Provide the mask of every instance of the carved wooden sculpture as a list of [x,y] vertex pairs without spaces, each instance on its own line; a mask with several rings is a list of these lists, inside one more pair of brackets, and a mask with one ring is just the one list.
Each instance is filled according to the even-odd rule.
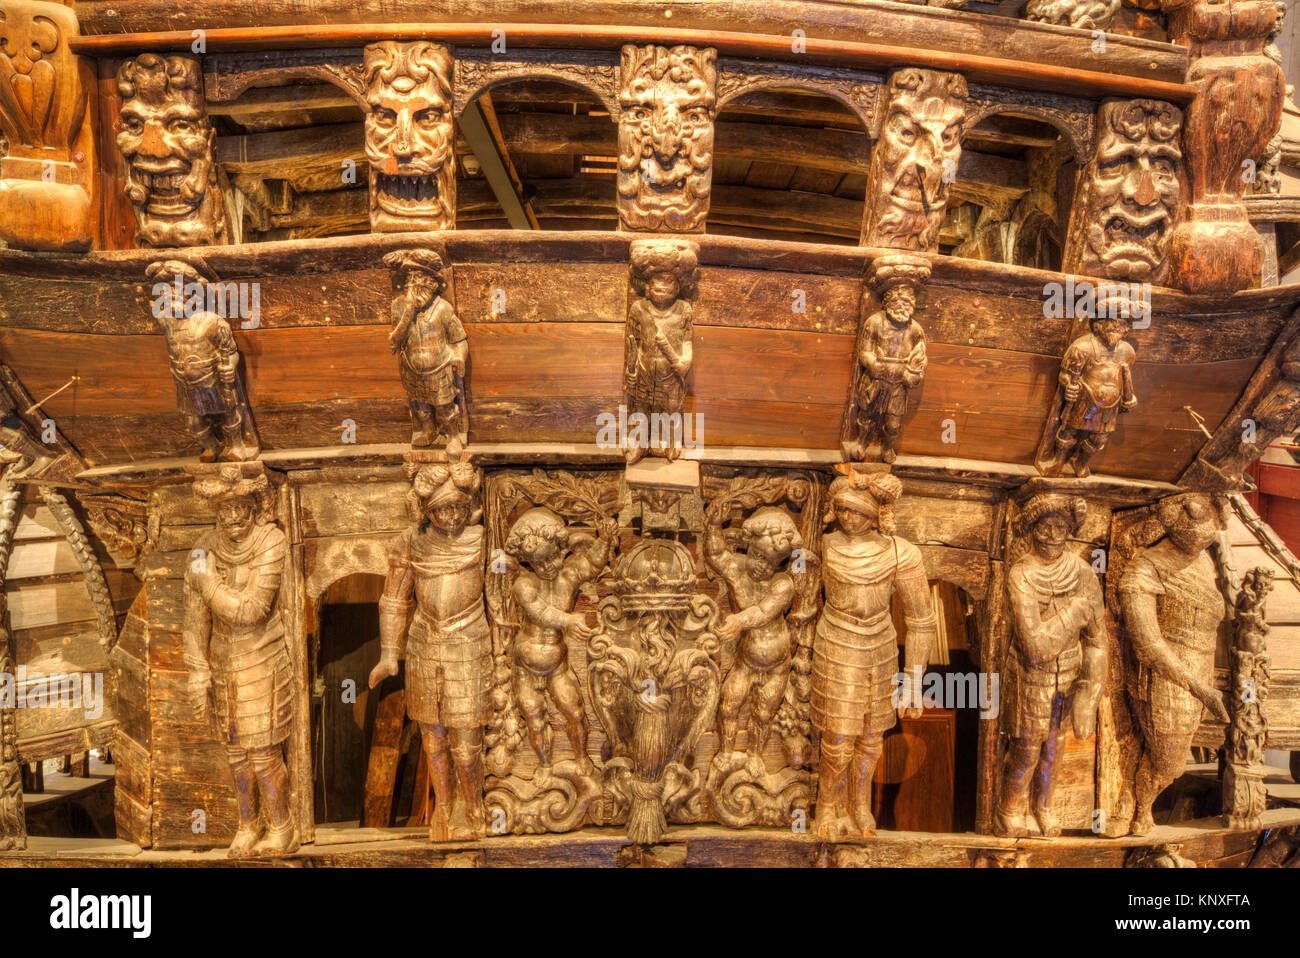
[[0,462],[6,464],[6,475],[11,482],[31,476],[39,476],[54,460],[45,447],[32,436],[28,427],[19,414],[20,410],[8,390],[0,388]]
[[370,219],[372,232],[395,232],[445,230],[455,228],[456,184],[452,98],[453,59],[448,47],[422,40],[411,42],[385,41],[368,45],[364,51],[365,152],[370,164]]
[[101,541],[118,568],[127,569],[140,567],[156,545],[157,528],[151,534],[148,513],[148,496],[79,494],[78,499],[85,510],[87,522],[95,536]]
[[204,447],[199,460],[209,462],[219,459],[235,461],[255,460],[261,447],[240,368],[240,356],[229,321],[209,307],[212,278],[202,266],[180,259],[153,262],[146,270],[146,277],[155,283],[150,309],[166,339],[178,404],[190,434]]
[[286,854],[297,849],[300,837],[291,809],[290,780],[282,748],[291,735],[295,692],[292,665],[282,618],[281,582],[286,560],[287,538],[275,522],[272,492],[264,467],[258,462],[199,467],[193,494],[215,506],[217,526],[198,539],[185,575],[184,663],[189,671],[189,700],[203,721],[211,714],[218,740],[225,744],[238,802],[239,827],[229,850],[230,857]]
[[[22,764],[18,753],[16,703],[0,701],[0,851],[25,849],[27,841],[22,785]],[[13,465],[8,465],[0,476],[0,585],[6,580],[21,505],[22,491],[12,483]],[[7,595],[0,589],[0,683],[12,681],[16,671],[16,661],[10,624]]]
[[491,713],[492,649],[483,596],[485,555],[478,495],[482,476],[456,439],[442,452],[411,452],[406,461],[412,488],[409,501],[415,524],[396,541],[389,556],[389,570],[380,604],[381,659],[369,675],[370,688],[398,673],[398,658],[406,657],[406,712],[420,727],[435,798],[430,827],[430,840],[443,841],[485,837],[486,829],[484,810],[483,730]]
[[389,337],[390,348],[400,356],[399,368],[415,427],[411,442],[413,447],[443,446],[454,437],[467,443],[468,420],[464,384],[469,355],[466,333],[452,305],[441,296],[447,288],[442,257],[434,251],[421,249],[389,253],[382,259],[385,266],[398,273],[403,290],[392,302],[393,329]]
[[922,258],[890,255],[872,262],[869,284],[882,300],[882,308],[863,319],[856,342],[857,375],[855,391],[849,412],[851,438],[844,447],[849,459],[859,461],[866,459],[870,444],[880,442],[880,460],[890,464],[896,460],[909,391],[919,386],[923,380],[927,359],[924,330],[914,318],[917,290],[929,278],[929,264]]
[[1172,104],[1156,100],[1103,100],[1097,115],[1097,136],[1092,158],[1080,177],[1078,207],[1072,219],[1072,230],[1064,256],[1064,270],[1115,280],[1163,283],[1168,273],[1167,255],[1183,192],[1182,157],[1179,140],[1184,113]]
[[711,190],[717,79],[716,52],[713,48],[645,46],[623,46],[620,75],[617,190],[620,229],[671,232],[702,232],[707,218]]
[[[896,724],[896,711],[909,716],[920,715],[920,678],[937,631],[924,567],[918,548],[895,534],[893,508],[902,491],[901,481],[887,473],[854,471],[831,482],[831,513],[825,518],[839,527],[823,539],[822,562],[825,602],[817,628],[813,657],[812,720],[821,737],[821,761],[815,823],[816,835],[831,840],[872,835],[876,825],[871,809],[871,783],[881,752],[884,733]],[[901,602],[906,626],[904,668],[898,680],[898,651],[889,602],[896,592]]]
[[1130,321],[1122,318],[1100,317],[1090,320],[1091,332],[1073,341],[1062,360],[1058,392],[1046,423],[1035,463],[1040,472],[1051,477],[1060,476],[1068,464],[1076,476],[1083,478],[1091,475],[1091,461],[1104,450],[1121,412],[1127,412],[1138,403],[1133,388],[1132,369],[1136,356],[1134,349],[1125,339]]
[[713,601],[697,592],[693,558],[683,544],[669,539],[644,539],[618,559],[613,570],[613,594],[599,603],[599,629],[588,641],[590,698],[609,742],[604,771],[606,796],[613,806],[612,820],[626,820],[627,837],[642,845],[656,842],[667,828],[667,817],[695,805],[691,818],[698,817],[704,776],[689,764],[700,737],[712,721],[721,691],[715,628],[718,612]]
[[1078,531],[1087,510],[1082,498],[1045,492],[1027,500],[1018,517],[1018,534],[1029,542],[1029,550],[1011,567],[1006,584],[1015,637],[1004,663],[1003,727],[1009,739],[994,825],[999,834],[1018,837],[1028,834],[1026,803],[1033,788],[1033,816],[1043,837],[1059,836],[1061,828],[1051,802],[1067,727],[1081,740],[1094,735],[1097,706],[1107,672],[1107,638],[1104,625],[1105,609],[1100,584],[1090,565],[1069,549],[1069,537]]
[[1224,825],[1241,830],[1257,829],[1266,806],[1267,792],[1263,780],[1265,774],[1264,751],[1267,741],[1268,725],[1264,710],[1270,682],[1270,659],[1265,642],[1269,629],[1265,616],[1265,601],[1273,588],[1272,573],[1268,568],[1254,568],[1245,575],[1235,601],[1234,632],[1231,654],[1228,703],[1231,720],[1229,724],[1222,784]]
[[93,71],[69,51],[68,38],[80,33],[76,16],[67,5],[42,0],[8,0],[0,16],[0,129],[9,146],[0,161],[0,240],[18,248],[59,251],[83,251],[90,248],[98,232],[99,200],[94,144],[87,95],[93,85]]
[[1121,5],[1121,0],[1028,0],[1025,9],[1025,19],[1041,22],[1090,30],[1103,30],[1110,25]]
[[967,86],[964,78],[957,74],[907,67],[891,72],[885,91],[880,137],[873,150],[869,170],[861,245],[914,250],[935,250],[951,184],[956,180],[961,153],[962,129],[966,113]]
[[216,132],[207,116],[201,68],[197,59],[183,56],[163,56],[147,53],[123,63],[117,73],[117,89],[121,99],[121,124],[116,143],[127,164],[125,191],[136,212],[138,244],[148,247],[176,247],[227,243],[227,222],[215,159]]
[[1172,284],[1193,293],[1228,293],[1248,287],[1260,270],[1261,258],[1258,234],[1249,221],[1243,199],[1253,169],[1280,125],[1285,81],[1280,66],[1263,52],[1278,14],[1274,0],[1162,0],[1172,41],[1189,47],[1190,61],[1185,82],[1197,88],[1197,96],[1188,108],[1184,129],[1184,144],[1192,198],[1183,220],[1174,231],[1169,250]]
[[[636,462],[648,452],[675,460],[681,452],[679,440],[687,395],[687,383],[693,359],[692,303],[697,285],[698,244],[688,240],[660,238],[632,241],[630,280],[632,294],[626,329],[624,387],[629,413],[629,443],[626,451],[628,462]],[[632,421],[638,413],[644,418],[639,424]],[[646,429],[643,440],[636,430]]]
[[1183,772],[1194,735],[1207,708],[1221,722],[1230,719],[1222,696],[1212,682],[1218,628],[1226,613],[1224,598],[1218,587],[1214,562],[1206,551],[1222,530],[1225,520],[1223,503],[1206,495],[1187,493],[1165,498],[1157,504],[1155,519],[1163,536],[1152,545],[1139,551],[1125,570],[1119,585],[1120,609],[1137,664],[1128,692],[1142,733],[1142,753],[1135,776],[1136,806],[1129,833],[1143,836],[1153,827],[1152,805],[1161,791]]

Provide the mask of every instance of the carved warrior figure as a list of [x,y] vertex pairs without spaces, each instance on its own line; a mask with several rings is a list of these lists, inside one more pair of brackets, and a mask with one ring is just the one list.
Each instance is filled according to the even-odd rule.
[[1270,659],[1264,642],[1269,629],[1265,616],[1265,602],[1273,587],[1271,570],[1262,567],[1250,570],[1244,578],[1235,601],[1234,638],[1231,653],[1229,697],[1231,718],[1228,730],[1226,757],[1222,784],[1224,825],[1243,830],[1257,829],[1268,798],[1264,782],[1264,755],[1268,725],[1264,710],[1270,682]]
[[1133,389],[1132,369],[1136,356],[1134,349],[1124,338],[1129,326],[1129,319],[1103,317],[1091,319],[1091,332],[1075,340],[1067,350],[1061,364],[1058,395],[1047,421],[1036,462],[1038,468],[1045,476],[1058,477],[1069,464],[1077,477],[1090,476],[1092,460],[1104,450],[1120,414],[1133,408],[1138,403]]
[[1029,540],[1030,550],[1012,566],[1006,583],[1016,637],[1003,666],[1011,696],[1003,713],[1009,739],[995,824],[998,834],[1013,836],[1029,834],[1025,808],[1032,783],[1034,789],[1033,814],[1044,837],[1060,835],[1060,826],[1051,804],[1066,729],[1072,727],[1077,739],[1090,738],[1095,729],[1097,708],[1107,670],[1107,636],[1104,626],[1104,602],[1098,580],[1088,563],[1068,549],[1070,535],[1076,533],[1086,514],[1086,504],[1078,497],[1047,493],[1034,496],[1023,507],[1018,520],[1019,534]]
[[117,88],[121,101],[121,126],[116,142],[127,163],[125,192],[133,204],[137,222],[137,243],[150,247],[176,247],[227,243],[227,223],[215,160],[216,133],[206,113],[201,66],[196,59],[180,56],[161,56],[148,53],[123,63],[117,73]]
[[291,811],[290,781],[282,749],[291,732],[294,696],[292,665],[281,615],[281,581],[287,553],[287,537],[275,523],[272,491],[263,465],[255,462],[202,468],[194,484],[194,495],[216,507],[217,525],[198,539],[193,560],[184,577],[184,661],[189,673],[189,698],[202,721],[213,715],[217,736],[225,745],[238,803],[239,826],[229,851],[230,857],[288,853],[298,848],[299,836]]
[[67,39],[80,33],[77,18],[68,5],[40,0],[7,0],[0,21],[0,139],[7,139],[8,149],[0,152],[0,239],[17,248],[57,251],[83,251],[91,248],[98,223],[95,153],[85,82],[94,76],[70,50]]
[[1025,19],[1040,22],[1091,30],[1108,28],[1121,5],[1121,0],[1029,0],[1025,8]]
[[240,367],[240,356],[229,321],[207,307],[210,278],[200,267],[186,261],[170,260],[151,263],[145,274],[163,294],[155,297],[151,309],[166,339],[178,405],[191,435],[204,447],[199,460],[209,463],[218,459],[240,461],[256,459],[261,449]]
[[[688,240],[650,239],[632,241],[630,253],[633,299],[627,315],[624,382],[629,412],[629,434],[628,461],[635,462],[647,453],[665,456],[671,460],[680,455],[687,387],[693,359],[692,301],[697,283],[698,244]],[[673,435],[664,440],[662,422],[675,423]],[[631,418],[639,413],[645,419],[635,426]],[[645,436],[638,440],[637,429],[647,429]],[[659,445],[651,446],[651,440],[657,433]],[[651,424],[660,425],[660,429],[651,429]]]
[[861,245],[914,250],[935,250],[951,184],[956,179],[961,153],[961,140],[966,111],[967,86],[963,76],[909,67],[893,71],[886,86],[880,137],[872,152]]
[[430,249],[391,252],[383,258],[384,265],[402,276],[403,290],[392,303],[393,329],[389,336],[390,348],[400,356],[400,374],[416,429],[412,437],[412,447],[444,445],[454,436],[467,443],[467,416],[464,382],[469,355],[466,333],[452,306],[442,295],[447,289],[442,258]]
[[1182,156],[1179,143],[1183,114],[1176,106],[1156,99],[1106,100],[1098,107],[1096,144],[1091,161],[1080,180],[1080,209],[1065,257],[1067,269],[1103,278],[1135,282],[1162,283],[1167,273],[1167,253],[1179,207],[1182,188]]
[[864,320],[857,339],[857,360],[859,365],[851,428],[856,435],[848,444],[849,459],[860,461],[865,459],[871,442],[880,441],[880,459],[889,464],[896,460],[909,391],[922,383],[927,362],[925,333],[914,317],[917,287],[929,277],[929,265],[918,257],[883,257],[872,264],[870,284],[882,298],[883,306]]
[[385,41],[368,45],[364,51],[365,150],[370,166],[370,219],[372,232],[435,231],[455,228],[456,188],[451,79],[454,64],[448,47],[422,40],[411,42]]
[[1155,544],[1140,550],[1124,572],[1119,585],[1121,611],[1137,665],[1128,689],[1143,737],[1142,752],[1136,775],[1136,809],[1130,828],[1131,835],[1145,835],[1153,826],[1152,805],[1161,791],[1183,772],[1192,741],[1206,708],[1222,723],[1230,720],[1222,695],[1214,686],[1214,658],[1218,629],[1226,613],[1224,597],[1218,587],[1214,562],[1206,551],[1223,529],[1226,520],[1224,503],[1203,494],[1183,493],[1159,501],[1154,517],[1163,536]]
[[[420,727],[435,797],[429,836],[435,841],[481,838],[486,834],[483,797],[484,779],[483,756],[484,728],[490,717],[493,670],[491,640],[484,604],[484,534],[478,497],[482,476],[456,439],[451,441],[445,454],[411,452],[406,465],[413,487],[408,499],[415,524],[394,543],[380,608],[381,659],[369,675],[370,688],[398,673],[398,659],[406,656],[406,712]],[[460,814],[453,808],[459,795]]]
[[[812,699],[812,720],[821,737],[821,761],[815,825],[816,835],[834,840],[872,834],[876,824],[871,812],[871,784],[886,732],[896,724],[896,712],[910,718],[921,715],[920,678],[937,632],[925,570],[918,547],[895,535],[893,508],[902,491],[901,481],[887,473],[856,471],[833,480],[829,493],[832,509],[825,522],[835,521],[839,529],[823,537],[822,554],[825,602],[814,639]],[[890,607],[895,592],[901,601],[906,627],[904,666],[896,698],[892,693],[898,671],[898,651]]]
[[596,578],[609,562],[617,535],[617,523],[611,519],[602,524],[599,538],[572,532],[558,515],[543,506],[527,510],[514,524],[505,543],[505,552],[526,567],[513,582],[512,597],[522,620],[513,642],[513,686],[515,698],[527,724],[529,737],[542,767],[548,771],[552,764],[547,696],[563,717],[580,775],[595,776],[596,769],[587,752],[588,729],[580,687],[569,661],[566,634],[584,640],[594,635],[582,614],[573,612],[579,586]]
[[645,46],[622,47],[617,188],[620,228],[627,230],[678,232],[702,232],[708,212],[712,171],[717,78],[715,50],[710,48]]

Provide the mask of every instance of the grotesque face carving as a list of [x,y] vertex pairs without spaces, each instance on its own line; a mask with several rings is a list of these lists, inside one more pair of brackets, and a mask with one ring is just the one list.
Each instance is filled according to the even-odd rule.
[[1178,143],[1183,113],[1171,104],[1153,100],[1106,101],[1098,109],[1096,152],[1085,183],[1088,198],[1082,209],[1085,234],[1081,271],[1110,279],[1159,282],[1164,278],[1166,254],[1179,201],[1181,186],[1181,155]]
[[954,181],[961,152],[961,137],[967,92],[965,79],[959,75],[911,68],[892,73],[886,91],[887,106],[872,157],[863,245],[926,251],[935,247],[950,184]]
[[226,223],[214,159],[215,133],[206,115],[201,74],[197,61],[186,57],[144,54],[123,64],[117,74],[117,88],[122,100],[120,112],[122,126],[116,142],[127,163],[126,192],[134,207],[138,225],[137,240],[145,246],[168,247],[220,243],[226,240]]
[[364,59],[367,111],[365,122],[365,151],[371,167],[370,186],[371,227],[374,232],[426,231],[455,228],[455,160],[451,85],[452,59],[447,47],[425,41],[406,43],[386,41],[366,46]]
[[617,189],[621,227],[629,230],[701,231],[708,212],[716,107],[716,51],[683,46],[668,48],[656,46],[638,47],[629,45],[622,48]]

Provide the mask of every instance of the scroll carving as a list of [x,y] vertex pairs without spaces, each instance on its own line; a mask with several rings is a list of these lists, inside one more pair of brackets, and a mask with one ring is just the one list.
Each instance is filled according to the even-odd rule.
[[79,494],[78,498],[86,512],[87,521],[94,535],[104,544],[117,567],[122,569],[139,568],[156,546],[156,530],[150,531],[147,498],[113,495]]
[[491,716],[493,677],[492,643],[484,603],[484,531],[479,494],[483,476],[456,439],[444,451],[414,450],[405,459],[412,490],[407,499],[414,524],[394,544],[380,604],[381,659],[369,675],[370,688],[398,673],[399,658],[406,658],[406,705],[409,718],[419,724],[435,798],[430,827],[431,841],[478,839],[486,836],[484,804],[484,728]]
[[240,356],[229,321],[219,313],[216,294],[220,286],[201,263],[178,260],[163,260],[152,263],[146,270],[146,277],[155,283],[151,310],[166,339],[178,404],[190,433],[203,447],[200,462],[255,460],[261,449],[240,365]]
[[1048,492],[1029,498],[1018,516],[1018,532],[1029,548],[1011,567],[1006,584],[1015,640],[1004,661],[1004,729],[1009,739],[994,826],[999,835],[1018,837],[1031,833],[1027,804],[1041,836],[1058,836],[1062,830],[1052,800],[1067,729],[1078,739],[1089,739],[1095,732],[1098,703],[1107,674],[1107,642],[1104,601],[1098,580],[1089,564],[1069,550],[1069,537],[1077,532],[1086,514],[1086,503],[1079,497]]
[[[937,630],[920,549],[895,534],[894,505],[902,493],[902,481],[890,474],[857,468],[831,482],[827,521],[839,527],[822,541],[822,574],[825,598],[814,641],[811,704],[812,724],[820,735],[821,760],[814,829],[817,836],[832,841],[873,835],[876,823],[871,812],[871,783],[882,751],[884,734],[896,724],[897,713],[913,718],[921,714],[920,682]],[[904,664],[899,683],[896,635],[889,607],[895,592],[901,601],[906,629]]]
[[[1133,782],[1135,806],[1129,828],[1132,835],[1144,835],[1153,827],[1152,806],[1159,794],[1183,772],[1194,735],[1206,710],[1221,723],[1230,720],[1223,696],[1214,685],[1214,659],[1218,629],[1227,612],[1215,562],[1208,551],[1226,524],[1226,504],[1220,499],[1197,493],[1183,493],[1160,500],[1147,522],[1133,531],[1137,547],[1121,572],[1117,592],[1119,608],[1132,656],[1127,666],[1129,700],[1141,734],[1141,751]],[[1121,799],[1121,811],[1128,803]]]
[[1277,17],[1277,5],[1271,0],[1164,0],[1171,40],[1188,46],[1191,59],[1185,82],[1197,88],[1197,96],[1187,109],[1184,140],[1192,200],[1170,243],[1171,284],[1193,293],[1230,293],[1248,287],[1261,269],[1261,253],[1257,232],[1250,223],[1243,199],[1249,179],[1247,162],[1257,164],[1279,127],[1285,91],[1281,67],[1263,52]]
[[1184,114],[1172,104],[1155,100],[1105,100],[1098,109],[1096,146],[1080,180],[1079,211],[1075,216],[1065,258],[1067,271],[1124,281],[1163,283],[1168,271],[1167,256],[1182,193],[1182,153],[1178,142]]
[[115,78],[121,102],[117,145],[127,164],[125,191],[133,206],[137,223],[136,242],[145,247],[174,247],[221,244],[228,242],[227,222],[215,158],[216,133],[206,112],[202,72],[197,59],[148,53],[122,63]]
[[365,97],[365,152],[370,164],[370,215],[372,232],[396,232],[449,230],[455,227],[456,189],[452,91],[453,59],[448,47],[426,41],[403,42],[385,41],[366,46],[364,57]]
[[657,238],[632,241],[631,248],[630,282],[632,293],[626,329],[624,385],[628,409],[628,461],[633,464],[648,453],[674,460],[681,454],[686,426],[685,408],[693,356],[692,304],[698,283],[698,244],[690,240]]
[[8,0],[0,14],[0,130],[9,145],[0,162],[0,239],[16,248],[56,251],[85,251],[93,245],[99,221],[94,142],[87,101],[92,71],[70,52],[68,38],[80,33],[77,18],[68,6],[43,0]]
[[1267,793],[1263,780],[1265,773],[1264,755],[1267,739],[1268,725],[1264,710],[1270,682],[1270,659],[1265,642],[1269,628],[1265,618],[1265,602],[1273,587],[1271,570],[1257,567],[1245,575],[1235,601],[1234,630],[1229,673],[1229,721],[1222,786],[1223,796],[1223,821],[1226,826],[1241,830],[1260,829],[1260,818],[1266,807]]
[[[896,461],[909,392],[922,384],[927,362],[925,332],[914,317],[918,289],[930,278],[929,262],[920,257],[891,254],[872,261],[867,284],[880,299],[882,307],[863,319],[857,333],[855,386],[847,418],[848,439],[844,446],[846,457],[853,461],[864,461],[872,444],[879,442],[879,458],[887,464]],[[869,299],[863,296],[864,308]]]
[[420,249],[388,253],[382,263],[397,274],[402,290],[392,303],[393,329],[389,336],[390,347],[399,357],[399,369],[415,429],[411,442],[413,447],[445,446],[450,439],[458,438],[462,444],[467,443],[468,417],[464,385],[469,357],[467,335],[453,307],[443,296],[448,286],[441,255],[431,250]]
[[1052,477],[1061,476],[1068,465],[1076,476],[1086,479],[1091,473],[1091,463],[1105,448],[1121,414],[1135,407],[1138,401],[1133,389],[1132,370],[1136,357],[1135,350],[1125,339],[1131,321],[1113,315],[1108,309],[1090,321],[1091,331],[1072,342],[1062,360],[1057,394],[1045,426],[1035,463],[1041,474]]
[[713,600],[697,592],[694,562],[686,547],[673,539],[644,539],[616,561],[612,579],[613,593],[599,603],[597,632],[588,641],[588,678],[593,706],[608,739],[603,775],[611,822],[625,822],[628,837],[641,845],[656,842],[667,829],[667,818],[697,820],[702,816],[703,774],[691,764],[694,748],[714,717],[721,689],[716,632],[718,611]]
[[951,183],[955,181],[961,154],[961,139],[966,110],[967,84],[961,75],[908,67],[891,72],[884,90],[880,136],[872,152],[866,192],[867,197],[861,245],[923,251],[935,250]]
[[707,218],[711,188],[717,93],[716,51],[711,48],[644,46],[623,46],[620,71],[617,193],[620,229],[637,231],[702,232]]
[[194,485],[194,496],[215,506],[217,526],[199,538],[184,579],[184,663],[189,672],[189,698],[201,721],[210,722],[218,740],[224,744],[238,804],[239,826],[229,850],[230,858],[289,854],[299,847],[299,834],[292,810],[291,784],[283,749],[291,736],[295,696],[292,662],[283,621],[281,587],[289,543],[276,523],[270,481],[261,462],[199,466]]

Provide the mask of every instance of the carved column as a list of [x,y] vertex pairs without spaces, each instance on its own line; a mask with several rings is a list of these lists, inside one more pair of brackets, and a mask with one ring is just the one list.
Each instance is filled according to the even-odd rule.
[[709,208],[717,98],[716,50],[711,48],[646,46],[623,46],[620,71],[617,195],[620,229],[638,231],[703,232]]
[[365,152],[370,164],[370,216],[372,232],[434,231],[455,229],[456,188],[452,94],[453,60],[449,47],[427,41],[385,41],[368,45],[364,53]]
[[1228,728],[1222,788],[1223,825],[1240,830],[1260,829],[1260,817],[1266,808],[1267,792],[1263,781],[1266,771],[1264,756],[1268,725],[1264,709],[1270,678],[1269,657],[1265,642],[1268,630],[1265,614],[1266,598],[1273,588],[1271,570],[1260,567],[1247,572],[1235,601],[1235,619],[1231,658],[1228,703],[1231,719]]
[[1171,284],[1193,293],[1231,293],[1249,286],[1260,269],[1261,257],[1257,233],[1248,220],[1243,194],[1267,145],[1279,127],[1284,94],[1284,79],[1280,66],[1263,53],[1277,15],[1276,5],[1269,0],[1164,0],[1172,40],[1188,47],[1191,59],[1185,81],[1197,88],[1196,98],[1188,108],[1184,130],[1184,147],[1191,185],[1190,203],[1183,221],[1175,230],[1170,247]]
[[0,161],[0,239],[17,248],[56,251],[86,251],[94,244],[99,225],[94,144],[87,105],[87,90],[94,87],[92,68],[70,52],[66,38],[80,34],[76,16],[66,5],[42,0],[7,0],[0,16],[0,128],[8,142],[8,153]]
[[966,114],[967,84],[962,75],[908,67],[891,72],[884,95],[885,104],[880,136],[871,154],[861,245],[921,251],[935,251],[951,184],[955,181],[961,153],[962,128]]

